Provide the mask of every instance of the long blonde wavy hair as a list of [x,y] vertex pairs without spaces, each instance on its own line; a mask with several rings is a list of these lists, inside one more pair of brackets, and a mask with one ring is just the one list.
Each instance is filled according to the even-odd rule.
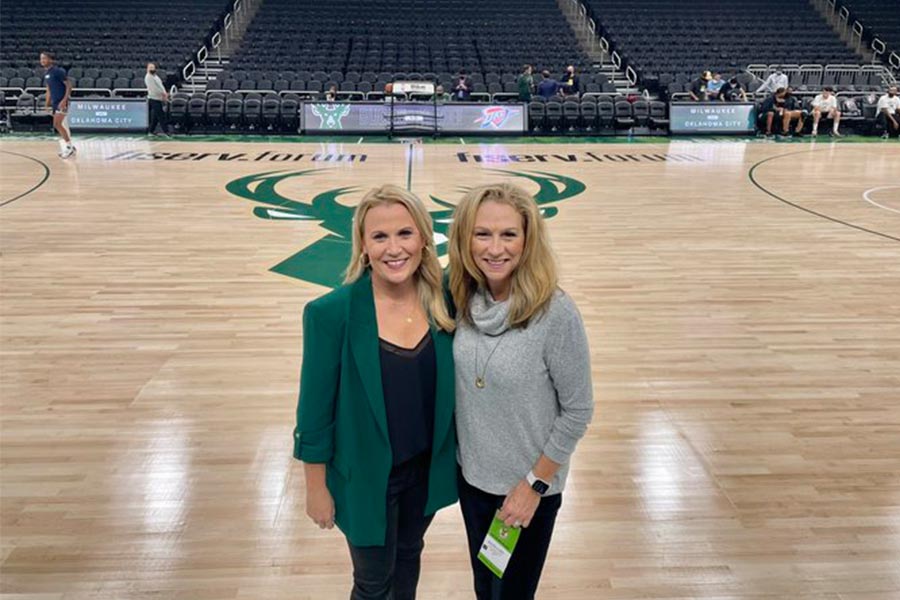
[[377,206],[386,206],[397,204],[404,206],[411,216],[424,243],[420,265],[414,275],[419,298],[426,314],[440,329],[451,333],[455,328],[455,321],[450,317],[442,289],[442,268],[438,259],[435,247],[431,217],[420,200],[409,191],[394,185],[384,185],[368,191],[354,212],[352,231],[352,248],[350,261],[345,272],[344,284],[348,284],[357,281],[370,267],[367,258],[363,251],[363,243],[365,219],[368,211]]
[[558,286],[556,259],[551,247],[546,227],[534,198],[523,188],[507,183],[481,186],[470,190],[456,207],[449,237],[450,289],[459,317],[471,323],[470,301],[479,288],[487,288],[487,281],[472,255],[471,244],[478,209],[484,202],[495,202],[511,206],[523,219],[525,242],[522,256],[518,265],[511,275],[509,322],[511,327],[526,327],[530,320],[546,310]]

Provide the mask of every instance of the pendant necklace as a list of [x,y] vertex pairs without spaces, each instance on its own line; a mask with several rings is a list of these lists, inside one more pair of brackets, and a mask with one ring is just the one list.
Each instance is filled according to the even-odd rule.
[[494,353],[502,342],[505,337],[501,334],[500,338],[494,346],[487,358],[481,370],[481,374],[479,376],[478,361],[478,351],[480,344],[476,341],[475,356],[475,368],[476,372],[475,385],[478,389],[484,389],[486,386],[486,381],[485,377],[488,364]]

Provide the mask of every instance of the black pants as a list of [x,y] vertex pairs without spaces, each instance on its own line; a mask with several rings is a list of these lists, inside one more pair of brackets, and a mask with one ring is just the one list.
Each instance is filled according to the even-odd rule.
[[497,578],[477,557],[479,550],[497,510],[502,506],[505,497],[487,493],[468,484],[459,471],[458,480],[460,503],[466,529],[477,600],[530,600],[534,598],[551,539],[556,517],[562,501],[561,493],[543,497],[528,528],[524,528],[502,579]]
[[[892,137],[900,137],[900,129],[894,128],[883,111],[879,111],[876,120],[877,128],[883,132],[887,132]],[[894,120],[900,124],[900,114],[895,112],[893,115]]]
[[168,120],[167,115],[164,109],[164,102],[159,100],[148,99],[149,107],[149,125],[148,130],[151,134],[155,133],[158,124],[164,133],[168,131]]
[[376,599],[413,600],[416,596],[416,589],[419,577],[421,553],[424,547],[424,535],[433,518],[424,514],[427,501],[430,457],[427,453],[392,468],[388,483],[387,500],[387,532],[384,546],[359,547],[349,543],[353,569],[354,584],[350,600],[372,600]]

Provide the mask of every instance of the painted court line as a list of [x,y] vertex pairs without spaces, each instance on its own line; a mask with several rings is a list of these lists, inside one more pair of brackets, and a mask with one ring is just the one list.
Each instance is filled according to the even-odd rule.
[[885,206],[870,198],[869,194],[873,192],[889,189],[900,189],[900,186],[880,186],[882,187],[877,187],[866,190],[863,194],[863,199],[867,202],[877,207],[893,212],[900,214],[900,210],[891,207]]

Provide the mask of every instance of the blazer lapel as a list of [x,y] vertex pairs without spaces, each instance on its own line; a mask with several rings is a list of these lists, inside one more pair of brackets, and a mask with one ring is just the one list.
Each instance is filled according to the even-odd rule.
[[437,365],[435,411],[433,451],[437,452],[441,447],[452,425],[453,413],[455,402],[455,375],[453,365],[452,336],[432,325],[431,333],[434,344]]
[[385,439],[389,441],[386,412],[383,393],[377,324],[370,276],[368,272],[353,284],[348,324],[350,345],[362,383],[376,422]]

